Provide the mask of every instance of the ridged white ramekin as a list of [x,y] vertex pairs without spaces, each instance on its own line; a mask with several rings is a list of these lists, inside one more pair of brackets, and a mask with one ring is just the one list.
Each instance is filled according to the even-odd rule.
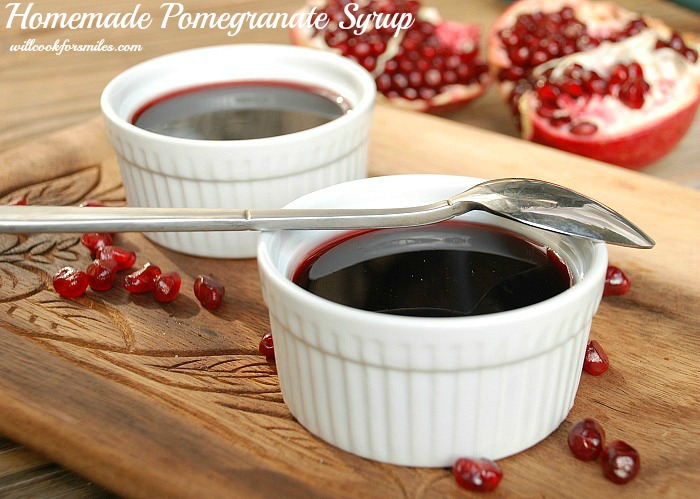
[[[601,299],[607,262],[606,245],[534,229],[481,212],[473,212],[461,218],[505,227],[541,242],[555,250],[570,267],[576,283],[563,293],[540,303],[512,311],[471,317],[449,318],[406,317],[363,311],[327,301],[295,285],[290,278],[304,257],[338,233],[318,231],[263,232],[257,251],[264,299],[269,308],[279,379],[283,397],[293,415],[312,433],[334,445],[360,456],[400,465],[435,467],[451,466],[459,456],[483,456],[496,459],[515,454],[539,442],[557,428],[572,407],[580,379],[584,354],[592,319]],[[471,178],[433,175],[407,175],[366,179],[334,186],[306,196],[289,205],[295,207],[378,207],[419,205],[448,198],[479,181]]]
[[[340,56],[311,49],[282,45],[242,44],[193,49],[156,58],[137,65],[120,74],[105,87],[101,101],[109,138],[117,154],[128,203],[132,206],[212,208],[278,208],[306,193],[334,184],[367,176],[367,144],[376,89],[372,77],[360,65]],[[220,141],[207,141],[169,137],[138,128],[131,123],[134,113],[153,99],[175,91],[209,83],[252,80],[259,81],[282,81],[324,88],[346,98],[353,108],[349,113],[326,124],[297,133],[261,139]],[[199,256],[244,258],[255,256],[258,233],[253,232],[147,233],[150,239],[173,250]]]

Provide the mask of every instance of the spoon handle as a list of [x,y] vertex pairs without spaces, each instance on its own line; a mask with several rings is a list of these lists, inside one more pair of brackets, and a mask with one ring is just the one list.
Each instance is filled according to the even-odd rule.
[[456,206],[445,200],[432,204],[408,208],[370,209],[210,209],[174,208],[108,207],[19,206],[0,206],[0,233],[41,233],[58,232],[75,233],[98,232],[152,232],[175,231],[227,231],[297,229],[353,229],[403,227],[428,224],[446,220],[468,211],[465,205]]

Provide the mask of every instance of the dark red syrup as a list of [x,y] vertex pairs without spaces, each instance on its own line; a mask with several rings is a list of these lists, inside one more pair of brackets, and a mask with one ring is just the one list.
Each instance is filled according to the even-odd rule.
[[134,113],[131,122],[138,127],[167,136],[200,140],[243,140],[273,137],[302,131],[325,124],[347,113],[350,104],[343,98],[324,89],[289,82],[238,81],[209,84],[183,89],[159,97],[147,103]]
[[328,242],[315,250],[299,265],[293,276],[293,282],[314,294],[332,301],[362,310],[409,316],[438,317],[472,316],[516,309],[540,302],[559,294],[571,286],[572,278],[568,268],[559,256],[550,248],[503,229],[453,221],[422,227],[355,231]]

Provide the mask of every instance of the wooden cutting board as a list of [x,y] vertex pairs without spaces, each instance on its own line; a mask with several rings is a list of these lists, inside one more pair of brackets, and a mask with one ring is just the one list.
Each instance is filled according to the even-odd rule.
[[[448,470],[399,467],[373,462],[345,453],[310,435],[292,418],[282,400],[274,365],[258,355],[258,341],[268,327],[267,311],[261,299],[255,260],[210,260],[185,256],[156,246],[137,233],[117,236],[120,244],[137,250],[139,264],[150,261],[183,275],[182,293],[173,304],[157,304],[147,296],[130,296],[119,286],[106,293],[90,292],[76,300],[63,300],[51,289],[50,276],[63,265],[86,266],[91,259],[75,235],[0,236],[0,432],[118,494],[133,496],[284,497],[441,497],[461,494]],[[597,198],[633,220],[658,241],[653,251],[610,247],[610,262],[624,269],[633,283],[628,295],[604,298],[590,333],[609,353],[611,369],[598,378],[584,373],[575,405],[566,421],[547,440],[520,454],[500,461],[505,474],[496,496],[692,496],[700,486],[699,317],[700,293],[700,193],[667,182],[441,119],[378,107],[371,138],[370,174],[439,173],[484,177],[529,176],[557,182]],[[92,197],[114,205],[124,203],[118,170],[99,118],[85,124],[0,155],[0,203],[22,194],[33,204],[75,204]],[[598,464],[576,461],[566,446],[566,433],[582,417],[594,417],[604,425],[609,439],[624,439],[642,454],[640,476],[623,487],[604,480]],[[192,294],[192,281],[200,273],[214,275],[228,286],[224,305],[214,313],[202,309]]]

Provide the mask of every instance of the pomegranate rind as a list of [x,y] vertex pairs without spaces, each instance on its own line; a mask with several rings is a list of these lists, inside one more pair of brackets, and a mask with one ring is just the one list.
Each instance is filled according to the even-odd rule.
[[698,109],[700,100],[696,99],[675,114],[642,128],[636,130],[632,133],[624,136],[604,138],[576,138],[570,134],[559,133],[550,126],[543,126],[540,119],[533,121],[525,138],[534,142],[593,159],[636,170],[644,167],[658,160],[670,152],[680,141],[691,127]]
[[[575,140],[572,135],[557,134],[551,127],[544,127],[535,122],[527,139],[540,144],[552,147],[578,155],[631,169],[638,170],[662,158],[672,150],[689,130],[698,108],[697,100],[676,114],[645,128],[638,130],[633,134],[617,138],[588,140]],[[658,132],[664,130],[662,134]]]
[[[399,108],[413,111],[438,114],[458,109],[484,94],[491,84],[492,79],[490,74],[487,70],[480,77],[478,81],[468,85],[456,84],[443,87],[440,93],[429,99],[420,99],[411,100],[400,97],[389,97],[378,92],[376,101],[387,103]],[[441,41],[448,45],[470,42],[478,48],[480,43],[481,27],[477,25],[467,25],[443,20],[436,8],[420,6],[417,17],[437,26],[446,28],[441,33],[437,33]],[[323,37],[323,33],[314,33],[313,28],[306,26],[296,26],[290,29],[290,42],[295,45],[324,50],[343,55],[341,51],[336,48],[328,46]],[[375,79],[382,74],[386,63],[397,55],[405,34],[404,30],[388,41],[386,51],[377,58],[377,68],[370,72]],[[322,6],[324,2],[307,0],[307,5],[297,12],[304,14],[308,13],[311,8]],[[481,59],[477,52],[476,58],[478,63],[486,64],[485,60]],[[446,35],[452,39],[445,39]]]

